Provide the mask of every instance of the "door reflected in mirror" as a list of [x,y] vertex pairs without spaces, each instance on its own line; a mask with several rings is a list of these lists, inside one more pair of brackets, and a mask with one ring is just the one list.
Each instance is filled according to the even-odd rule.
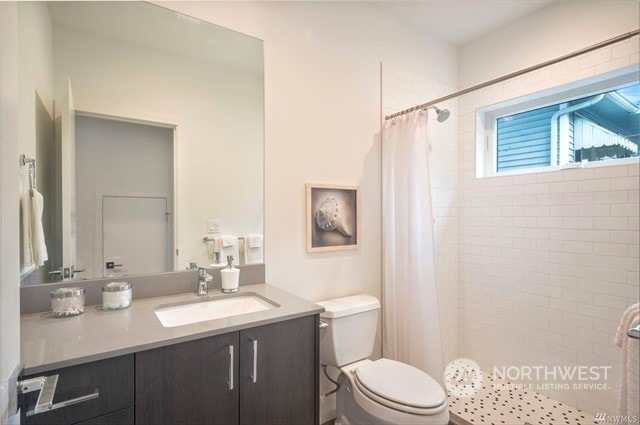
[[[217,261],[226,264],[226,253],[235,253],[237,264],[263,261],[263,54],[260,40],[147,3],[139,2],[18,2],[19,97],[20,152],[35,161],[35,190],[42,195],[41,231],[33,225],[37,218],[37,202],[23,202],[21,233],[22,284],[26,284],[184,270],[191,262],[206,267]],[[31,183],[28,166],[22,166],[21,197],[29,194]],[[46,262],[36,253],[46,245]]]

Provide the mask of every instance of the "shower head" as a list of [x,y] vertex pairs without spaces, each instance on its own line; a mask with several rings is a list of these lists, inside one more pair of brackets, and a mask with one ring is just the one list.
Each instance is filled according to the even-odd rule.
[[445,122],[448,119],[450,115],[450,111],[448,109],[444,109],[442,110],[435,106],[433,106],[429,107],[434,109],[437,115],[437,121],[443,123],[441,122]]

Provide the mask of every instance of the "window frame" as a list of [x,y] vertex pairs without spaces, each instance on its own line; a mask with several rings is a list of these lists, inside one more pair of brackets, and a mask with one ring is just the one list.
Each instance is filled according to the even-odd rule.
[[[497,172],[497,136],[496,125],[499,118],[559,104],[640,83],[639,65],[635,64],[618,70],[570,83],[557,86],[530,94],[494,104],[476,108],[476,178],[482,178],[556,171],[563,169],[593,167],[629,164],[640,162],[640,158],[622,158],[584,163],[577,163],[553,164],[553,159],[550,166],[523,168]],[[555,145],[551,140],[551,149]]]

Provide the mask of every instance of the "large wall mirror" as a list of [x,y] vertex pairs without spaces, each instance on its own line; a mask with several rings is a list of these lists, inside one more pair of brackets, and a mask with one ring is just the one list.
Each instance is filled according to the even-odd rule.
[[263,256],[263,46],[260,40],[144,2],[18,2],[19,102],[19,127],[21,158],[21,279],[22,285],[181,270],[191,266],[213,266],[226,263],[226,255],[233,252],[237,264],[261,263]]

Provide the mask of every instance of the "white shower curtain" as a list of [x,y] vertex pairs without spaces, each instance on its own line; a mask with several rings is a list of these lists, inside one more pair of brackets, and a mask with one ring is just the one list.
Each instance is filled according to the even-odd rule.
[[386,121],[383,132],[382,152],[383,200],[383,356],[410,364],[424,371],[441,384],[443,380],[443,359],[436,279],[432,206],[428,156],[427,111],[416,111],[409,114]]

